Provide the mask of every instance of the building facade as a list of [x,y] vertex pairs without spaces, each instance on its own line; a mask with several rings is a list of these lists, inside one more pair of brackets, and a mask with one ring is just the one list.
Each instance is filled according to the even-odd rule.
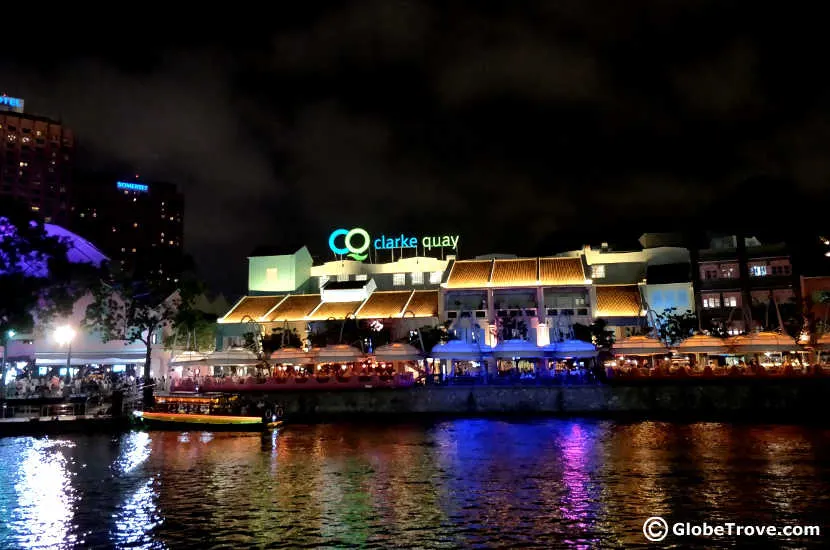
[[130,269],[140,260],[149,264],[146,268],[162,276],[176,277],[180,271],[180,263],[183,252],[184,202],[183,196],[173,184],[160,182],[146,182],[137,178],[123,179],[107,175],[86,175],[78,178],[72,209],[73,230],[93,242],[109,256],[114,264]]
[[787,248],[783,243],[763,244],[754,237],[743,237],[730,235],[712,238],[709,247],[698,251],[698,260],[695,269],[699,290],[697,298],[702,326],[707,327],[716,326],[733,335],[762,328],[769,329],[779,328],[781,308],[799,309],[800,290],[797,276],[794,272]]
[[29,205],[32,211],[37,213],[48,223],[69,224],[75,147],[75,139],[72,131],[59,122],[48,118],[25,113],[23,99],[9,97],[0,95],[0,199],[13,198]]

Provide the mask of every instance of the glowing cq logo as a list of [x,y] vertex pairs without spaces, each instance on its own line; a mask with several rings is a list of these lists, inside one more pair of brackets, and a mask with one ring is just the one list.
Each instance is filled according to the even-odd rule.
[[[338,229],[332,232],[329,238],[329,245],[331,250],[338,255],[345,255],[358,261],[363,261],[369,256],[366,253],[370,246],[370,237],[367,231],[361,228],[354,228],[350,230]],[[335,243],[340,236],[344,237],[343,243],[345,247],[340,247]],[[356,244],[354,241],[356,237],[363,239]]]

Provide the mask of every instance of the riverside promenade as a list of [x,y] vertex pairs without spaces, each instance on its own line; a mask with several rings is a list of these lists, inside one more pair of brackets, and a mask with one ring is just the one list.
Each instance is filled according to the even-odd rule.
[[437,415],[481,416],[486,415],[567,415],[571,416],[638,417],[708,419],[736,419],[740,418],[797,421],[819,421],[826,416],[826,405],[830,397],[830,379],[812,380],[725,380],[712,383],[670,383],[639,385],[511,386],[497,385],[455,386],[418,386],[413,388],[337,391],[252,393],[243,397],[253,405],[264,401],[282,407],[288,420],[328,420],[352,417],[411,417]]

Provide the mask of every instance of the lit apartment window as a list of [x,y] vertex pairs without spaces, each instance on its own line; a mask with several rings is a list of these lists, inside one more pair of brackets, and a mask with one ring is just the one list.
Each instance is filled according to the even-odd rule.
[[338,274],[336,280],[339,282],[344,282],[349,281],[349,275],[347,274]]
[[592,268],[592,279],[600,279],[605,278],[605,265],[593,265]]
[[703,298],[703,308],[720,308],[720,300],[719,296],[709,296]]
[[430,273],[429,282],[431,284],[440,284],[442,279],[443,273],[442,271],[435,271]]
[[404,286],[405,284],[405,274],[401,273],[395,273],[397,274],[393,274],[393,286]]
[[737,307],[737,297],[735,296],[724,296],[724,302],[723,302],[725,307]]
[[413,285],[419,285],[423,284],[424,280],[422,272],[413,272],[415,273],[411,273],[411,281]]
[[580,306],[584,306],[586,305],[585,298],[580,297],[576,297],[575,300],[575,306],[579,307]]
[[751,265],[749,270],[751,276],[759,277],[767,275],[767,265],[755,264],[757,265]]
[[367,274],[357,274],[355,278],[356,281],[366,281],[368,277],[367,278]]

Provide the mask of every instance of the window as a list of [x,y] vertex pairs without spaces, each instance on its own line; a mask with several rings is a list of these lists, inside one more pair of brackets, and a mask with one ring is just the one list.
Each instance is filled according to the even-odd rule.
[[731,296],[726,296],[725,294],[723,302],[724,303],[724,307],[737,307],[737,303],[738,303],[737,297],[733,295]]
[[600,279],[605,278],[605,265],[593,265],[592,268],[592,278],[596,279]]
[[755,264],[750,266],[750,275],[756,277],[767,276],[767,266],[760,264]]
[[271,284],[278,283],[278,268],[274,267],[269,267],[271,268],[266,268],[266,281]]
[[720,296],[716,295],[703,296],[703,307],[708,309],[713,308],[720,308]]
[[337,281],[340,282],[344,282],[349,281],[349,275],[347,274],[338,274],[336,278]]
[[404,286],[405,284],[405,274],[401,273],[395,273],[397,274],[393,274],[393,286]]
[[586,304],[585,300],[586,299],[582,297],[578,297],[576,298],[575,299],[575,305],[578,306],[583,306]]
[[440,284],[442,279],[443,273],[442,271],[435,271],[430,273],[429,279],[429,283],[432,284]]
[[368,277],[367,278],[367,274],[358,274],[355,276],[355,280],[358,281],[366,281]]
[[720,269],[720,278],[738,278],[739,274],[738,264],[730,263],[726,264],[721,264]]
[[419,285],[423,284],[424,280],[423,273],[421,272],[414,272],[412,273],[411,274],[411,281],[413,285]]

